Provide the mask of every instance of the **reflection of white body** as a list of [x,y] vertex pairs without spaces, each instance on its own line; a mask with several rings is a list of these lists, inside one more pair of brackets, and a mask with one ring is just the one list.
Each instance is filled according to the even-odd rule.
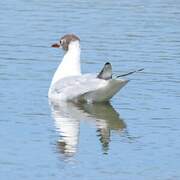
[[103,147],[108,146],[110,138],[110,131],[113,130],[118,131],[122,131],[122,129],[126,127],[124,123],[119,117],[119,116],[115,110],[114,110],[110,104],[99,104],[95,105],[91,104],[84,104],[76,105],[72,103],[61,103],[53,101],[52,103],[51,101],[52,114],[55,120],[55,124],[60,135],[60,139],[58,142],[60,151],[67,156],[72,156],[77,150],[79,136],[80,126],[80,120],[95,122],[97,127],[98,135],[102,144]]
[[52,106],[52,114],[54,118],[56,127],[61,137],[60,141],[59,142],[61,146],[61,150],[62,150],[64,154],[69,155],[73,155],[76,151],[78,142],[79,134],[79,129],[80,123],[78,119],[74,119],[73,116],[74,113],[72,108],[70,107],[69,109],[69,105],[64,103],[63,106],[63,108],[59,106]]
[[[81,73],[80,60],[80,44],[79,40],[76,36],[72,35],[68,35],[61,39],[62,46],[68,46],[68,47],[61,63],[57,69],[52,80],[48,95],[50,99],[54,99],[62,101],[79,101],[98,102],[107,101],[123,87],[128,81],[126,80],[116,78],[114,79],[110,78],[110,79],[97,78],[96,75],[82,75]],[[54,47],[61,46],[56,44]],[[108,74],[108,71],[105,72]],[[65,42],[64,44],[62,43]]]

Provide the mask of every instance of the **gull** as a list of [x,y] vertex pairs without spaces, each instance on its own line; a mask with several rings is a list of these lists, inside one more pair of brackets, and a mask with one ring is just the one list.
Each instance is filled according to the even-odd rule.
[[[49,89],[48,96],[50,100],[55,101],[88,102],[88,103],[101,102],[106,102],[110,100],[120,89],[126,85],[129,80],[120,78],[138,71],[135,71],[122,75],[116,76],[114,79],[112,76],[112,68],[111,63],[107,62],[105,64],[101,71],[97,74],[82,74],[81,69],[80,55],[81,51],[80,45],[80,41],[79,37],[73,34],[67,34],[60,38],[59,42],[52,45],[52,47],[57,48],[61,48],[64,50],[65,54],[54,75]],[[137,70],[140,71],[143,69],[139,69],[141,70]]]

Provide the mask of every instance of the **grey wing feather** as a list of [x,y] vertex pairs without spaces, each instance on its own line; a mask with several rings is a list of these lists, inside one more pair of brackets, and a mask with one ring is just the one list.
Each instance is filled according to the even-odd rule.
[[105,63],[105,64],[103,68],[99,74],[98,74],[97,78],[107,80],[112,79],[112,67],[110,63],[109,62]]
[[91,91],[94,91],[100,88],[105,86],[107,83],[108,82],[101,80],[103,79],[99,79],[92,75],[84,75],[82,76],[78,76],[70,77],[62,79],[54,84],[53,89],[52,87],[52,92],[56,94],[68,94],[68,97],[71,99],[78,96]]

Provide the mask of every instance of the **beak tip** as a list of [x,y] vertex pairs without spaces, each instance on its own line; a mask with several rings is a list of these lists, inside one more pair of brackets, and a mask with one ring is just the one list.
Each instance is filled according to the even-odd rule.
[[60,48],[60,44],[56,43],[54,44],[52,44],[51,47],[56,48]]

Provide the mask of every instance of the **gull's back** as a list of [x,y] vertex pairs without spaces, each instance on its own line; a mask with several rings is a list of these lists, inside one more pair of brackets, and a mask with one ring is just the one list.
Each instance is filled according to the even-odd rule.
[[73,101],[77,102],[77,101],[98,102],[100,102],[107,101],[113,97],[113,95],[117,93],[128,81],[126,80],[118,79],[114,79],[106,80],[97,78],[96,75],[86,74],[87,75],[75,76],[64,78],[56,82],[51,89],[49,93],[49,98],[52,100]]

